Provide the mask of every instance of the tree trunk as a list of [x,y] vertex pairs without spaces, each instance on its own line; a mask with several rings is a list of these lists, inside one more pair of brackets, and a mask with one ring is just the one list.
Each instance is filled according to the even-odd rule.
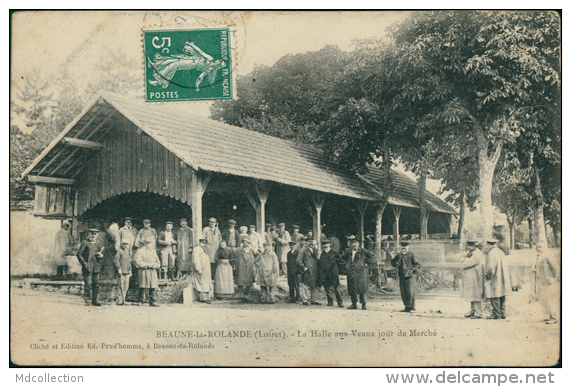
[[390,188],[391,181],[390,172],[391,165],[390,152],[386,140],[383,146],[383,165],[382,163],[383,171],[383,196],[381,200],[377,209],[376,216],[376,232],[375,237],[376,247],[375,251],[379,258],[381,256],[382,234],[382,217],[388,203]]
[[531,249],[534,244],[534,228],[533,221],[532,217],[527,219],[528,223],[528,228],[529,232],[528,237],[529,248]]
[[[492,148],[491,153],[489,151],[489,141],[484,134],[481,124],[474,119],[474,126],[478,151],[479,177],[479,186],[478,201],[479,201],[482,235],[485,239],[492,236],[494,223],[494,214],[492,202],[492,184],[495,168],[500,157],[503,146],[503,141],[497,139]],[[505,117],[503,120],[504,125],[507,125]]]
[[543,195],[542,195],[540,179],[539,175],[539,171],[534,166],[535,178],[535,193],[536,199],[534,209],[534,223],[535,239],[536,245],[542,244],[547,245],[547,239],[545,229],[545,224],[543,211],[544,207],[543,202]]
[[510,248],[512,251],[515,247],[514,239],[515,235],[514,228],[515,230],[515,226],[513,222],[508,219],[509,230],[510,236]]
[[419,236],[421,241],[426,241],[428,238],[427,225],[427,221],[426,196],[426,177],[427,177],[425,172],[421,172],[418,185],[419,191],[419,196],[420,218],[420,229]]
[[458,224],[458,237],[460,241],[460,243],[463,243],[465,238],[464,229],[465,216],[467,207],[467,201],[466,196],[464,190],[462,193],[462,199],[460,208],[460,212]]

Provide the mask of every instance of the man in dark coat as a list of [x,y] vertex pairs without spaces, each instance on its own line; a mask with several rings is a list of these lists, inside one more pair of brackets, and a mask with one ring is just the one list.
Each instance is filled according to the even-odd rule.
[[364,311],[366,308],[365,294],[368,289],[368,268],[372,267],[376,269],[376,260],[372,253],[360,247],[360,243],[358,239],[352,239],[350,248],[344,252],[342,259],[345,264],[347,276],[347,285],[352,304],[348,309],[357,309],[357,295]]
[[405,241],[401,241],[401,252],[391,260],[391,265],[396,268],[398,273],[401,296],[401,298],[404,304],[405,308],[402,312],[410,312],[415,310],[416,275],[421,266],[414,254],[408,251],[408,247],[409,243]]
[[339,307],[343,307],[343,302],[338,290],[339,282],[339,278],[338,265],[341,260],[340,254],[331,248],[331,242],[327,240],[322,241],[323,249],[319,258],[320,278],[327,296],[328,306],[333,306],[333,297],[334,295]]
[[234,252],[240,247],[241,239],[239,235],[239,231],[235,228],[236,226],[236,221],[231,218],[228,222],[228,228],[222,231],[221,236],[222,240],[226,241],[227,246]]
[[312,238],[307,238],[307,245],[302,247],[297,257],[297,261],[301,277],[300,286],[300,294],[302,299],[303,305],[309,305],[310,301],[314,305],[322,305],[316,301],[317,292],[319,284],[319,277],[318,279],[319,271],[316,241]]
[[289,303],[295,303],[300,300],[300,289],[298,269],[297,260],[297,256],[299,251],[295,248],[297,246],[297,242],[292,240],[289,243],[290,250],[287,254],[287,276],[289,291]]
[[[84,290],[85,306],[102,306],[97,300],[99,289],[99,275],[103,258],[103,253],[104,247],[100,246],[96,241],[99,230],[93,228],[89,230],[88,239],[81,242],[81,244],[78,250],[77,257],[82,267],[82,271],[84,282]],[[90,298],[90,289],[91,291],[91,301]]]

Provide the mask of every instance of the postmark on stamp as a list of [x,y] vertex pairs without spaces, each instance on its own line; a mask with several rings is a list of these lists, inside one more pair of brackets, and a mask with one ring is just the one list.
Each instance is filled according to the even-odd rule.
[[147,30],[143,31],[144,54],[146,63],[145,70],[146,102],[158,102],[233,99],[232,74],[232,58],[230,50],[230,30],[223,28],[207,29]]

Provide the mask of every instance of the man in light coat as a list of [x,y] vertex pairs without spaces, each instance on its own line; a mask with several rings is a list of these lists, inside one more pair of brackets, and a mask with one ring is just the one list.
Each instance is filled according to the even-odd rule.
[[157,307],[159,306],[157,294],[158,284],[158,277],[157,272],[161,267],[161,263],[156,251],[157,234],[155,229],[151,227],[151,222],[148,218],[143,221],[144,228],[140,230],[135,241],[135,246],[138,248],[133,257],[134,265],[137,269],[138,284],[139,290],[137,305],[143,305],[145,300],[145,293],[148,288],[149,296],[149,302],[150,306]]
[[63,223],[60,230],[57,233],[55,239],[54,259],[57,269],[57,277],[65,278],[67,274],[67,265],[66,256],[71,255],[74,243],[73,238],[69,230],[69,223]]
[[220,242],[222,239],[221,233],[217,225],[217,220],[213,217],[209,219],[209,226],[204,228],[202,234],[204,239],[206,239],[206,252],[210,259],[210,263],[211,267],[210,270],[213,280],[216,268],[216,260],[215,262],[216,253],[219,247]]
[[250,242],[250,246],[252,250],[256,256],[260,254],[263,250],[263,241],[264,243],[262,236],[257,232],[256,231],[256,226],[252,225],[250,225],[248,231],[248,235]]
[[123,242],[120,247],[120,248],[116,253],[115,260],[114,262],[117,269],[118,278],[117,289],[117,305],[125,305],[127,292],[129,288],[129,280],[131,276],[131,269],[132,271],[131,262],[131,256],[128,243],[127,242]]
[[460,264],[463,269],[463,274],[462,297],[471,303],[471,308],[469,313],[463,316],[467,318],[478,319],[482,318],[482,302],[484,295],[484,271],[485,257],[481,250],[476,246],[477,240],[469,240],[465,243],[468,250],[467,254],[461,259]]
[[261,302],[264,303],[275,304],[275,287],[277,283],[277,278],[279,270],[279,264],[277,256],[272,250],[272,244],[269,242],[263,242],[264,251],[259,256],[256,262],[256,268],[257,278],[261,291]]
[[207,253],[208,240],[205,238],[199,240],[199,247],[193,250],[193,263],[194,267],[193,274],[194,284],[198,294],[200,302],[211,303],[210,296],[212,283],[211,278],[211,268],[209,255]]
[[537,277],[538,281],[538,294],[540,303],[544,309],[545,313],[548,317],[544,320],[546,324],[556,324],[558,321],[557,314],[560,309],[560,295],[561,283],[560,272],[560,256],[552,254],[547,250],[547,246],[543,243],[536,245],[538,257]]
[[492,306],[492,315],[487,318],[491,319],[506,319],[506,296],[511,289],[511,285],[508,267],[505,259],[505,255],[503,251],[497,247],[498,239],[491,239],[487,241],[487,251],[485,267],[485,277],[486,277],[484,293],[485,297],[489,299]]

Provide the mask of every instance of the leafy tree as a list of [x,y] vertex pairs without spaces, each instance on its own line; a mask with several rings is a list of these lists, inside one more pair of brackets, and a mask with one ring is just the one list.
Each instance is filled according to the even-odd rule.
[[305,143],[318,141],[319,134],[316,130],[316,125],[325,120],[330,111],[328,107],[330,99],[343,98],[334,89],[335,80],[342,75],[349,58],[347,53],[334,46],[327,46],[316,52],[284,56],[272,66],[258,66],[249,74],[238,79],[237,86],[240,92],[237,100],[215,102],[211,109],[211,118],[278,137]]
[[445,131],[448,136],[465,137],[468,142],[476,146],[479,188],[478,200],[480,207],[482,227],[485,234],[491,234],[493,215],[491,195],[494,171],[505,144],[514,142],[521,133],[524,123],[537,113],[548,110],[555,102],[552,97],[560,86],[560,19],[556,13],[531,11],[512,12],[448,11],[414,13],[403,21],[392,26],[391,33],[394,44],[409,52],[407,61],[422,71],[411,71],[400,96],[415,102],[423,110],[429,110],[420,121],[422,126],[433,133]]

